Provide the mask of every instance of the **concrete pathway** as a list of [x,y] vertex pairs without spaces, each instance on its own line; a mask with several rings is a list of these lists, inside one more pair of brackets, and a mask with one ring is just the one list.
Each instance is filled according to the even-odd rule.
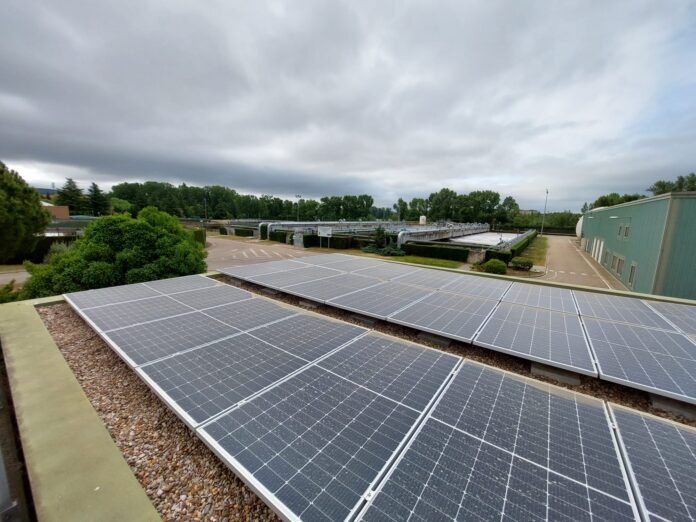
[[0,272],[0,286],[7,285],[10,281],[14,280],[16,284],[20,284],[24,282],[29,277],[29,273],[22,269],[21,270],[8,272]]
[[582,285],[608,289],[627,290],[625,286],[590,256],[579,248],[579,242],[575,237],[563,236],[552,236],[548,235],[547,272],[541,279],[564,283]]

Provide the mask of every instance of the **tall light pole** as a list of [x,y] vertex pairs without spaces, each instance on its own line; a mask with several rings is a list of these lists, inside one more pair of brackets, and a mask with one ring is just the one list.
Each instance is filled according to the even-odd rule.
[[548,196],[548,188],[546,188],[546,193],[544,209],[543,213],[542,220],[540,235],[543,235],[544,226],[545,220],[545,216],[547,208]]
[[300,211],[299,203],[301,197],[302,199],[302,195],[298,194],[295,195],[295,196],[297,199],[297,222],[299,222],[299,209]]

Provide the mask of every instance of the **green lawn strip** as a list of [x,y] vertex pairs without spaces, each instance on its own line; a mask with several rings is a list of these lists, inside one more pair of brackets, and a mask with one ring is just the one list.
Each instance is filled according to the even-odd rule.
[[525,249],[521,255],[521,257],[526,257],[532,259],[535,265],[541,266],[545,266],[546,262],[546,257],[548,246],[548,241],[547,237],[537,235],[532,243]]

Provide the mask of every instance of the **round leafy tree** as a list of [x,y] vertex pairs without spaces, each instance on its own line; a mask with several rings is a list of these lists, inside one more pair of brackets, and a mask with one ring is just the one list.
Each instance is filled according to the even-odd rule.
[[42,233],[50,222],[50,215],[42,208],[38,192],[33,189],[14,171],[7,168],[4,163],[0,162],[0,264],[15,260],[21,261],[22,256],[31,252],[36,244],[38,234]]
[[86,228],[84,237],[77,240],[66,250],[51,256],[46,265],[25,264],[32,277],[24,284],[23,298],[31,298],[104,287],[200,273],[206,270],[204,259],[206,255],[203,245],[194,241],[192,235],[182,227],[174,217],[153,207],[145,207],[136,219],[123,215],[108,216],[97,219]]

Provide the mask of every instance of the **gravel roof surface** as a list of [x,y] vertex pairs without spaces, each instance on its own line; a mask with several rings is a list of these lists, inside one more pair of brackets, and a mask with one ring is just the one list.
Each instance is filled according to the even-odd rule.
[[[276,515],[201,442],[75,312],[66,303],[38,308],[41,317],[93,406],[156,508],[164,520],[200,520],[221,521],[244,520],[277,520]],[[566,385],[531,374],[529,361],[505,354],[453,341],[447,349],[427,340],[418,338],[419,331],[377,320],[371,327],[375,330],[442,350],[538,380],[547,382],[693,426],[696,422],[653,408],[647,393],[582,375],[579,386]],[[320,306],[312,311],[357,324],[363,324],[349,312],[326,306]],[[280,292],[274,298],[285,303],[297,305],[303,300]],[[240,287],[259,293],[262,287],[245,283]],[[222,281],[231,282],[231,278],[221,277]]]

